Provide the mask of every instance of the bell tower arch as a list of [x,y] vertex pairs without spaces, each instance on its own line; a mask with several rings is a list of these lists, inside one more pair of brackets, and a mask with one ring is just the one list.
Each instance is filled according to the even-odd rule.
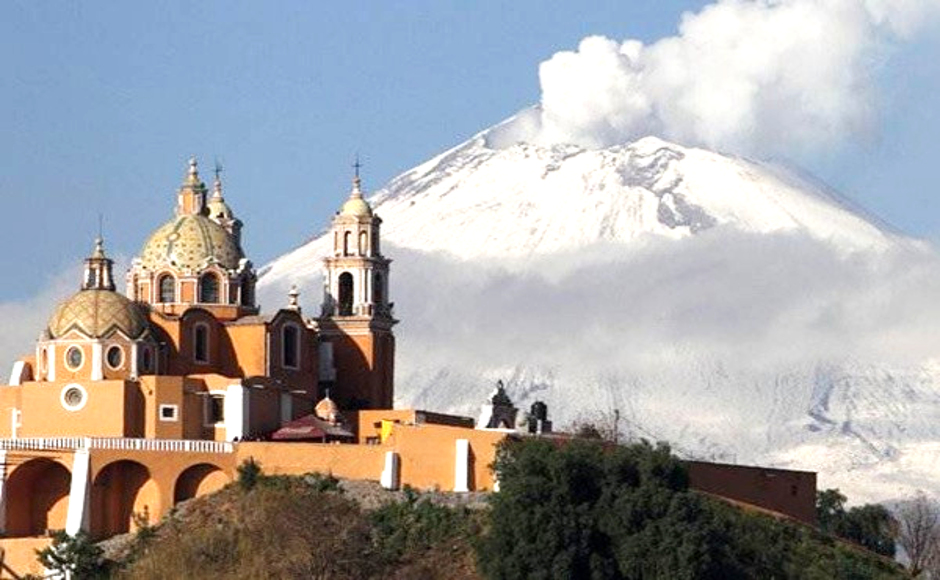
[[324,385],[343,408],[392,408],[395,341],[392,328],[397,322],[392,315],[392,304],[388,300],[389,260],[381,254],[379,241],[381,221],[363,197],[357,163],[357,170],[350,195],[332,221],[334,245],[331,254],[324,261],[324,279],[323,300],[319,322],[321,336],[327,350],[331,352],[336,381]]

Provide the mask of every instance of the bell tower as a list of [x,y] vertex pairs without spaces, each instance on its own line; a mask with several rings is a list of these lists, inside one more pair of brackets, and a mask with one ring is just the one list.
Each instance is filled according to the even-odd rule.
[[332,221],[333,251],[324,261],[324,296],[319,323],[322,340],[321,365],[325,373],[321,382],[322,388],[331,388],[331,392],[342,408],[392,408],[395,340],[391,329],[397,322],[392,315],[392,304],[388,299],[390,260],[382,256],[380,248],[380,220],[363,197],[357,163],[351,194]]

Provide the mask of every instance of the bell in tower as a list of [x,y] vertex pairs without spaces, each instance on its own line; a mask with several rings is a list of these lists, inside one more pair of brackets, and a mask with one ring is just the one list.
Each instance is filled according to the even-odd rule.
[[337,377],[332,392],[343,408],[391,408],[393,396],[393,367],[395,342],[392,328],[397,321],[392,317],[392,304],[388,299],[389,267],[390,261],[380,253],[380,220],[363,196],[357,163],[351,194],[332,221],[333,252],[324,261],[324,296],[319,323],[326,350],[331,352],[325,358],[332,361]]

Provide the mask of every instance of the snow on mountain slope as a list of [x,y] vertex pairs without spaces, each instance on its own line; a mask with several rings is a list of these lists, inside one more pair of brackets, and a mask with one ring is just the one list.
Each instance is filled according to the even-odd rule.
[[[751,233],[802,232],[847,251],[889,247],[895,236],[855,213],[821,187],[783,169],[699,149],[682,147],[650,136],[631,144],[593,151],[573,146],[548,147],[519,143],[500,150],[488,147],[488,136],[496,127],[392,180],[370,199],[383,221],[383,239],[398,246],[432,252],[444,252],[463,259],[503,257],[509,264],[535,255],[574,250],[600,242],[630,242],[650,235],[675,239],[716,227],[728,227]],[[271,263],[266,274],[274,279],[316,265],[327,249],[320,238]]]
[[[391,292],[400,319],[396,395],[398,404],[473,414],[495,380],[506,380],[510,395],[523,407],[544,399],[560,426],[579,416],[600,419],[619,409],[624,430],[634,435],[671,441],[684,455],[819,470],[821,487],[841,487],[857,500],[897,498],[921,487],[940,492],[940,379],[935,338],[940,324],[940,263],[931,249],[894,233],[850,207],[824,187],[783,168],[649,139],[600,150],[518,144],[498,149],[487,146],[492,129],[392,180],[371,199],[382,220],[384,253],[394,259]],[[330,250],[330,240],[322,236],[265,266],[258,291],[265,305],[281,303],[288,285],[299,284],[306,313],[318,312],[320,259]]]

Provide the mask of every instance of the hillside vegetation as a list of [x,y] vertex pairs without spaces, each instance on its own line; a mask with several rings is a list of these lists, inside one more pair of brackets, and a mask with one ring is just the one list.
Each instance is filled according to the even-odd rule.
[[679,579],[794,578],[887,579],[908,577],[897,564],[806,526],[740,510],[689,490],[687,473],[666,446],[614,446],[588,440],[562,444],[536,439],[507,442],[499,451],[496,466],[502,489],[478,509],[445,504],[454,494],[389,493],[372,486],[369,498],[358,492],[347,493],[334,478],[315,474],[300,477],[264,476],[256,464],[242,466],[238,482],[215,494],[187,502],[156,528],[141,528],[105,575],[121,579],[229,578],[398,579]]

